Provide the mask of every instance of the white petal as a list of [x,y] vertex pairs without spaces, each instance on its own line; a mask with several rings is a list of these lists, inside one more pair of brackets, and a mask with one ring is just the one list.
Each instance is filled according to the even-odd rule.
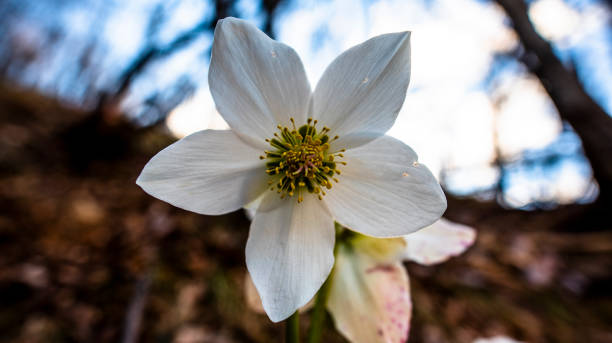
[[301,60],[293,49],[270,38],[248,22],[234,18],[227,18],[219,21],[215,30],[209,74],[209,86],[218,110],[233,130],[243,139],[251,144],[264,148],[268,147],[264,140],[272,137],[277,130],[277,125],[290,125],[289,118],[293,117],[297,123],[305,123],[311,91]]
[[425,166],[416,162],[418,158],[411,148],[394,138],[383,136],[361,147],[347,151],[343,160],[348,164],[341,168],[342,174],[338,176],[339,182],[328,191],[325,200],[336,221],[353,230],[373,237],[395,237],[411,233],[431,224],[441,216],[446,208],[446,199],[437,180]]
[[476,237],[476,231],[471,227],[451,222],[445,219],[441,219],[433,224],[423,229],[411,234],[404,236],[406,243],[405,258],[419,263],[425,265],[430,265],[443,262],[452,257],[460,254],[473,244]]
[[338,249],[335,268],[332,275],[330,291],[327,306],[334,320],[336,328],[352,343],[405,342],[408,336],[412,308],[407,274],[401,262],[383,262],[373,258],[367,254],[360,253],[357,247],[354,250],[341,244]]
[[[246,262],[253,281],[262,299],[264,309],[272,321],[277,322],[285,319],[307,303],[315,294],[326,279],[333,265],[333,253],[335,238],[334,223],[323,202],[312,196],[306,196],[303,202],[298,204],[295,198],[286,199],[281,205],[267,212],[258,211],[251,226],[246,248]],[[279,194],[271,192],[260,205],[265,207],[267,202],[275,201]]]
[[136,183],[152,196],[184,209],[202,214],[211,215],[222,214],[237,210],[247,203],[253,200],[266,189],[268,176],[265,172],[265,166],[259,158],[260,151],[256,150],[245,143],[229,130],[221,131],[206,130],[197,132],[178,141],[161,151],[146,164]]
[[331,128],[330,134],[339,135],[340,139],[332,144],[332,148],[353,147],[366,143],[384,134],[393,124],[404,101],[410,78],[410,31],[377,36],[348,50],[335,59],[325,71],[314,92],[312,104],[312,115],[323,124]]

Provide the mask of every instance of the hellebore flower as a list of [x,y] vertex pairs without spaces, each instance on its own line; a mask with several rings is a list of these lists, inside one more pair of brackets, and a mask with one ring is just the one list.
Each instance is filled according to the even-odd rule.
[[384,134],[394,122],[405,97],[410,75],[409,32],[387,34],[375,37],[344,52],[329,66],[312,93],[301,61],[293,49],[268,37],[252,25],[236,18],[228,18],[218,22],[215,30],[209,74],[209,86],[217,108],[232,130],[224,131],[200,131],[184,138],[161,151],[147,163],[137,181],[146,192],[175,206],[205,215],[217,215],[235,211],[261,197],[251,228],[246,248],[247,267],[262,298],[264,308],[272,321],[282,321],[310,300],[326,279],[334,263],[334,220],[370,237],[392,237],[408,234],[432,223],[439,218],[446,208],[446,199],[437,181],[425,166],[417,162],[417,156],[411,148]]
[[370,343],[405,342],[408,338],[412,308],[408,275],[401,261],[409,260],[426,265],[440,263],[453,256],[460,254],[473,244],[476,234],[472,228],[441,219],[434,224],[419,231],[400,238],[380,239],[359,235],[355,235],[339,245],[334,270],[330,278],[331,282],[327,308],[334,320],[337,329],[352,343]]

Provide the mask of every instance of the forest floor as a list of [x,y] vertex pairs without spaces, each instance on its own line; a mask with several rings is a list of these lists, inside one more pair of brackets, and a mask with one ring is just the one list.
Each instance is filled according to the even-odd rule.
[[[283,335],[283,325],[270,322],[266,316],[253,313],[246,306],[244,292],[245,274],[244,249],[250,223],[242,211],[218,217],[201,216],[175,208],[145,194],[134,181],[148,159],[174,140],[163,127],[142,130],[114,120],[91,121],[91,114],[30,92],[0,86],[0,289],[0,342],[136,342],[187,342],[277,342]],[[476,244],[466,253],[438,266],[426,267],[407,262],[414,306],[410,342],[470,342],[478,337],[505,335],[527,342],[612,342],[612,230],[593,232],[547,232],[519,226],[512,230],[480,229]],[[329,321],[323,342],[344,342]],[[309,320],[304,316],[302,328],[307,330]]]

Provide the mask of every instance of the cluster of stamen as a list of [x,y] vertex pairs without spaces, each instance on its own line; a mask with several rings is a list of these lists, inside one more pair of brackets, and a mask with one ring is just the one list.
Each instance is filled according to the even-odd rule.
[[328,135],[330,129],[324,126],[319,132],[316,127],[317,120],[308,119],[306,124],[296,129],[295,121],[291,117],[292,128],[278,126],[279,132],[274,134],[274,138],[265,140],[275,149],[265,152],[265,156],[260,156],[261,159],[267,159],[266,168],[266,173],[275,178],[269,182],[270,190],[279,192],[281,198],[297,196],[298,203],[303,202],[303,194],[306,192],[316,194],[320,200],[326,193],[324,189],[332,189],[332,181],[339,182],[335,175],[340,175],[340,170],[336,169],[338,164],[347,164],[336,159],[343,157],[344,148],[334,153],[328,152],[331,142],[338,139],[338,135],[330,139]]

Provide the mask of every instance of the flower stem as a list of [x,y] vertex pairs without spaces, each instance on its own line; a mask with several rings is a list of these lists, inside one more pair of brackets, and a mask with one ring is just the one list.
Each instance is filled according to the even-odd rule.
[[321,339],[326,317],[326,304],[329,292],[329,287],[330,281],[328,277],[328,280],[324,283],[320,289],[317,294],[313,311],[311,318],[311,322],[310,327],[308,333],[308,343],[319,343]]
[[296,311],[295,313],[288,318],[285,324],[286,336],[286,343],[299,343],[300,339],[299,334],[299,311]]

